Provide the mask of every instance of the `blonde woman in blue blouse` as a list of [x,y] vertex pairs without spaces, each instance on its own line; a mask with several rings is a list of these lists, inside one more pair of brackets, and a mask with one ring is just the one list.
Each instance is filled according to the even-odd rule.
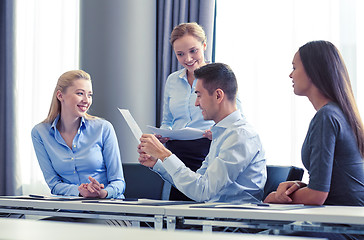
[[42,122],[36,125],[32,130],[32,139],[37,158],[45,179],[50,189],[52,194],[57,195],[90,197],[95,198],[124,198],[125,183],[122,170],[119,148],[115,132],[110,122],[103,119],[92,116],[87,113],[92,103],[92,87],[91,78],[89,74],[81,70],[72,70],[61,75],[55,88],[49,113],[46,119]]

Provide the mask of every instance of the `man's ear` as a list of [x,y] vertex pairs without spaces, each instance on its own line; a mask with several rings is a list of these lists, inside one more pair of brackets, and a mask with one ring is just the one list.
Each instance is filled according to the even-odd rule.
[[57,99],[60,101],[62,101],[63,95],[61,91],[59,90],[57,90],[56,95]]
[[216,99],[217,99],[219,103],[223,100],[224,96],[224,91],[221,89],[217,89],[215,90],[216,94]]

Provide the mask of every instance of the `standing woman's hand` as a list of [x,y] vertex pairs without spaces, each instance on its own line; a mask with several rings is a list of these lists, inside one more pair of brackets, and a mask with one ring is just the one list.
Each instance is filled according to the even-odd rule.
[[212,133],[210,129],[209,130],[205,130],[205,134],[204,132],[203,137],[208,138],[210,140],[212,140]]
[[163,137],[160,135],[155,135],[156,138],[163,144],[170,140],[171,139],[167,137]]

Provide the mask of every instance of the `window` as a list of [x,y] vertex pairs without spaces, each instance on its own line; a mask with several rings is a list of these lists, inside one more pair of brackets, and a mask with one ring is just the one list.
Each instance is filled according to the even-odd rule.
[[230,0],[217,1],[216,52],[216,62],[224,62],[231,66],[237,77],[239,85],[239,93],[242,101],[243,111],[250,123],[254,125],[259,133],[266,151],[267,163],[277,165],[294,165],[302,167],[301,158],[301,149],[309,123],[315,112],[314,108],[306,97],[300,97],[293,94],[292,83],[289,77],[292,67],[291,63],[294,55],[298,48],[310,40],[329,40],[340,50],[347,66],[362,118],[364,117],[364,70],[358,66],[364,66],[364,18],[361,14],[364,10],[364,2],[357,0],[278,0],[274,1],[266,0],[252,1]]
[[17,157],[21,165],[21,173],[23,194],[36,193],[49,193],[48,187],[45,183],[34,152],[30,134],[33,126],[46,118],[50,105],[53,92],[59,76],[66,71],[78,68],[79,42],[79,1],[71,0],[17,0],[15,14],[15,34],[16,56],[15,64],[16,92],[16,109],[17,119],[16,126]]

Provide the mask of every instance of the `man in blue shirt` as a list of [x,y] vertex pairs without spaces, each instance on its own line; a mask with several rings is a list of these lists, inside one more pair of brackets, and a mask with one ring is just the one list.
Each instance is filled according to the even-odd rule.
[[234,74],[230,67],[221,63],[211,63],[194,71],[197,81],[195,89],[197,96],[195,105],[201,108],[204,120],[213,120],[216,124],[211,128],[212,136],[212,141],[209,152],[201,167],[195,173],[189,169],[152,134],[143,134],[138,149],[139,155],[139,162],[157,172],[166,180],[175,186],[188,197],[199,202],[254,202],[261,201],[266,180],[266,162],[263,148],[258,135],[242,116],[236,105],[237,82]]

